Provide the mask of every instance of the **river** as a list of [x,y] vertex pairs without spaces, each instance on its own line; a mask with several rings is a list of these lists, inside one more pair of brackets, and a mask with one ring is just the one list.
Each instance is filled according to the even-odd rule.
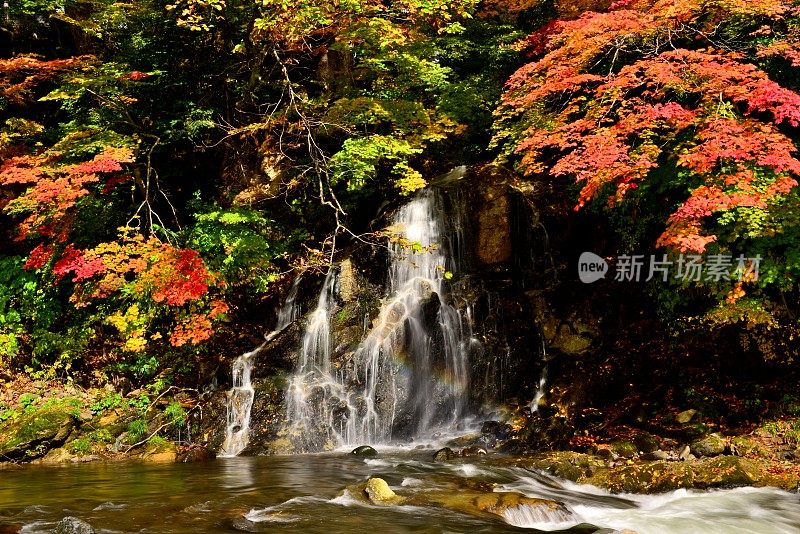
[[[595,488],[577,485],[481,458],[444,463],[431,462],[431,450],[382,450],[377,458],[362,458],[343,453],[332,453],[286,456],[221,458],[209,463],[191,464],[92,463],[55,467],[32,466],[0,472],[0,525],[21,525],[24,533],[52,532],[57,521],[66,516],[75,516],[91,524],[97,532],[112,533],[282,532],[346,534],[375,532],[398,533],[483,533],[552,531],[609,533],[628,529],[640,534],[701,533],[800,533],[800,495],[772,489],[745,488],[707,492],[679,491],[656,496],[614,496]],[[493,491],[519,491],[525,495],[562,501],[572,516],[568,521],[552,522],[521,513],[498,516],[467,513],[439,506],[414,504],[376,505],[359,499],[344,489],[374,476],[383,477],[399,495],[414,495],[434,491],[459,493],[459,488],[481,484]]]

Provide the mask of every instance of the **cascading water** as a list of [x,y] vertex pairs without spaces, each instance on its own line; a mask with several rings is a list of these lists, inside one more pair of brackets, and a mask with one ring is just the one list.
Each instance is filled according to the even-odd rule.
[[372,326],[354,353],[333,364],[330,321],[334,299],[335,275],[328,276],[321,292],[317,308],[309,318],[297,370],[290,383],[287,414],[293,439],[300,451],[367,443],[387,443],[397,437],[423,437],[459,421],[466,411],[469,376],[467,357],[470,335],[465,336],[460,313],[448,303],[444,280],[452,276],[447,269],[454,269],[454,261],[446,255],[445,215],[440,194],[429,189],[397,211],[390,228],[391,263],[387,283],[390,292]]
[[291,287],[284,304],[279,312],[275,329],[265,335],[265,341],[252,351],[243,354],[236,358],[232,365],[232,388],[227,392],[226,403],[227,422],[225,439],[221,448],[219,455],[223,457],[235,457],[247,447],[249,435],[251,411],[255,393],[250,379],[255,358],[268,343],[299,316],[299,307],[295,304],[301,277],[297,277]]

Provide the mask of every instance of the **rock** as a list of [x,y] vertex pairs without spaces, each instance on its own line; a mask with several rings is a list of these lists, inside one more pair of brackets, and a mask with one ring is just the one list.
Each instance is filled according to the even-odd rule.
[[481,428],[481,434],[487,434],[498,440],[506,440],[513,434],[513,428],[509,424],[496,421],[485,421]]
[[564,505],[555,501],[528,497],[516,492],[491,492],[480,496],[474,499],[474,505],[479,511],[496,515],[504,519],[512,525],[523,526],[528,526],[526,519],[533,518],[539,521],[558,522],[569,520],[571,515]]
[[171,442],[164,443],[160,443],[155,445],[151,444],[147,445],[145,450],[141,456],[142,460],[149,463],[169,463],[176,462],[178,456],[176,446]]
[[197,445],[186,448],[181,448],[177,455],[176,461],[182,463],[192,463],[212,461],[216,458],[216,454],[213,451],[206,447],[201,445]]
[[678,454],[678,458],[683,461],[684,461],[688,460],[691,455],[691,450],[689,445],[684,446]]
[[473,445],[465,448],[460,451],[459,454],[460,457],[472,457],[486,455],[488,451],[483,447],[477,445]]
[[696,415],[697,411],[693,409],[690,409],[685,411],[678,413],[676,417],[676,421],[681,424],[686,424],[690,422],[694,417]]
[[608,446],[601,446],[595,451],[595,455],[601,458],[609,460],[616,460],[618,457],[616,453]]
[[713,433],[692,443],[690,447],[692,453],[698,457],[709,457],[718,456],[724,453],[728,446],[726,440],[720,435],[716,433]]
[[649,461],[665,461],[669,459],[670,455],[666,452],[661,449],[646,453],[642,454],[642,459]]
[[370,478],[367,482],[364,491],[370,500],[371,501],[376,504],[398,504],[403,501],[403,498],[399,496],[392,490],[384,479],[378,478]]
[[445,447],[437,451],[433,456],[433,461],[440,462],[447,461],[453,459],[457,457],[456,453],[449,447]]
[[0,534],[17,534],[21,532],[23,525],[19,523],[8,523],[6,524],[0,524]]
[[242,517],[232,519],[230,525],[233,530],[245,532],[259,532],[258,525],[254,522]]
[[632,443],[627,441],[615,441],[611,444],[611,448],[614,453],[621,458],[627,459],[631,459],[637,456],[638,450],[636,446]]
[[640,432],[633,437],[632,442],[640,453],[652,453],[660,449],[660,445],[656,437],[646,432]]
[[95,530],[86,522],[78,518],[70,516],[67,516],[58,522],[55,527],[54,534],[94,534]]
[[357,447],[351,451],[351,455],[352,454],[356,456],[367,457],[372,457],[378,455],[377,451],[372,447],[367,445],[363,445],[358,447]]
[[0,457],[12,460],[30,460],[46,454],[49,449],[59,446],[64,443],[74,428],[75,421],[70,409],[63,407],[37,409],[31,413],[27,413],[16,419],[7,421],[0,426]]
[[353,264],[350,258],[346,258],[340,262],[338,283],[337,285],[340,299],[345,303],[350,302],[356,298],[358,286],[356,280],[356,276]]
[[478,189],[480,196],[479,202],[476,206],[478,212],[473,215],[476,222],[477,236],[475,244],[475,254],[479,262],[484,265],[494,265],[508,261],[512,254],[511,209],[506,182],[511,178],[507,176],[507,171],[495,166],[487,166],[480,170],[480,177],[482,184]]

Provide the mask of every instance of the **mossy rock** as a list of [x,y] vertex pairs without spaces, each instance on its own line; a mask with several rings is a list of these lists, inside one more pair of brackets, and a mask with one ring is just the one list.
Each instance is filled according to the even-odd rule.
[[611,446],[611,450],[618,456],[625,459],[630,459],[636,457],[638,454],[638,448],[633,442],[619,440],[612,442]]
[[384,479],[375,477],[368,480],[363,490],[371,502],[375,504],[399,504],[405,501],[404,497],[399,496],[392,490]]
[[573,481],[577,481],[583,478],[591,477],[597,470],[605,468],[605,462],[600,458],[581,453],[566,451],[543,454],[524,461],[525,467],[543,470],[557,477]]
[[508,521],[510,514],[517,512],[530,512],[553,521],[566,521],[571,515],[563,504],[555,501],[528,497],[518,492],[480,492],[466,488],[460,488],[455,491],[448,491],[432,492],[410,497],[409,502],[413,504],[431,505],[458,512],[480,517],[498,517]]
[[716,458],[710,458],[694,464],[695,477],[695,487],[702,488],[735,487],[758,484],[763,476],[758,464],[752,460],[744,458],[731,456],[725,456]]
[[50,449],[59,446],[65,442],[75,426],[75,419],[72,408],[60,406],[58,407],[37,409],[18,418],[4,422],[0,428],[0,458],[12,460],[28,460],[42,456]]
[[731,449],[734,455],[740,456],[768,457],[770,453],[768,449],[764,447],[762,442],[747,436],[738,436],[731,439]]
[[684,463],[660,461],[642,464],[628,465],[598,470],[593,476],[579,481],[604,488],[614,493],[660,493],[686,487],[692,487],[694,480],[693,470],[689,464]]
[[728,447],[727,441],[719,434],[714,433],[692,442],[690,447],[692,453],[699,457],[709,457],[718,456],[724,453]]

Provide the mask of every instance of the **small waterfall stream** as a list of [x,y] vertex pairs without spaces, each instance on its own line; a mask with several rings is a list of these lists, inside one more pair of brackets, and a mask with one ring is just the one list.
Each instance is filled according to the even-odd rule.
[[232,364],[232,388],[227,392],[226,405],[227,421],[225,439],[221,448],[219,455],[223,457],[234,457],[241,453],[246,447],[248,443],[251,413],[254,397],[254,391],[251,380],[251,375],[255,358],[268,343],[298,317],[300,310],[296,303],[296,299],[300,281],[300,277],[296,277],[288,293],[284,304],[279,312],[275,329],[264,336],[264,342],[253,350],[237,357]]
[[336,276],[329,272],[321,292],[316,310],[310,316],[303,340],[301,356],[287,393],[289,432],[299,450],[329,449],[345,445],[387,443],[401,435],[406,438],[422,438],[458,422],[466,413],[469,368],[467,360],[470,331],[465,335],[461,315],[448,301],[446,282],[455,266],[445,234],[446,222],[456,229],[460,226],[446,219],[440,192],[426,190],[397,211],[390,227],[390,264],[387,282],[389,294],[382,304],[379,314],[354,353],[333,364],[331,360],[333,343],[330,323],[335,294]]

